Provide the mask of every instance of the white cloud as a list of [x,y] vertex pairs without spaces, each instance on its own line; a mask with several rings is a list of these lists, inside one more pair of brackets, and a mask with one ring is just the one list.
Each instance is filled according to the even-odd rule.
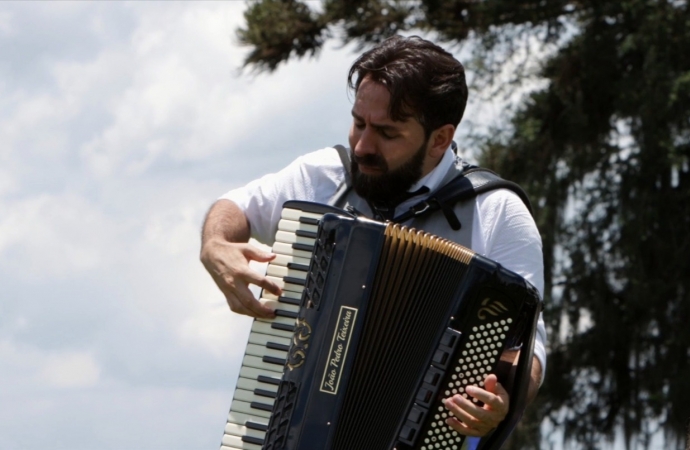
[[86,388],[94,386],[98,383],[101,371],[99,366],[91,354],[79,352],[68,352],[63,354],[51,355],[47,360],[44,366],[41,370],[39,382],[45,383],[48,386],[58,388]]
[[0,34],[9,35],[15,32],[14,28],[12,24],[12,14],[8,11],[0,11]]
[[0,448],[207,448],[218,446],[251,319],[232,315],[222,296],[198,260],[200,224],[210,203],[226,190],[280,167],[301,153],[345,140],[350,106],[345,87],[346,70],[354,56],[347,50],[325,50],[318,61],[293,62],[271,75],[236,75],[246,50],[233,43],[234,29],[242,20],[243,2],[103,3],[0,3],[0,53],[10,58],[0,62],[0,354]]
[[45,194],[28,199],[6,203],[3,208],[4,212],[0,218],[0,264],[7,273],[19,278],[33,279],[37,277],[49,278],[71,276],[94,268],[107,260],[106,256],[113,253],[113,243],[109,238],[113,236],[113,227],[99,211],[83,199],[74,195],[54,195]]

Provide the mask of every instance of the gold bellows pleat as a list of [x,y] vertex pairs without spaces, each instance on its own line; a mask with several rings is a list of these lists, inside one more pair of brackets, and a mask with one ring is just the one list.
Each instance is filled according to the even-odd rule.
[[[351,387],[344,399],[334,443],[333,450],[372,449],[383,449],[393,440],[401,417],[391,412],[403,411],[431,353],[437,336],[447,318],[458,287],[475,252],[453,242],[396,224],[389,224],[385,231],[385,242],[376,271],[375,281],[369,301],[361,339],[353,365]],[[370,424],[376,423],[375,430]]]

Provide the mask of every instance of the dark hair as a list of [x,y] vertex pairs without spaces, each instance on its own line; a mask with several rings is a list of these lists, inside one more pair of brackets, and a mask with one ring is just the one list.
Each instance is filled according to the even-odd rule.
[[[457,127],[464,113],[468,94],[463,65],[449,53],[433,43],[416,36],[409,37],[393,36],[360,56],[351,67],[348,76],[348,85],[356,92],[365,76],[385,85],[390,94],[389,116],[394,120],[403,121],[410,117],[416,118],[423,127],[428,138],[432,131],[446,124],[451,124]],[[356,73],[356,81],[352,81]]]

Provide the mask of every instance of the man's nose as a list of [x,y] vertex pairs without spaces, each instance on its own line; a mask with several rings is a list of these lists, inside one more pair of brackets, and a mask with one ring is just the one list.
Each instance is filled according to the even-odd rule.
[[372,154],[376,153],[376,148],[374,140],[372,131],[367,127],[362,131],[356,144],[354,150],[355,155],[359,156],[363,156],[368,154]]

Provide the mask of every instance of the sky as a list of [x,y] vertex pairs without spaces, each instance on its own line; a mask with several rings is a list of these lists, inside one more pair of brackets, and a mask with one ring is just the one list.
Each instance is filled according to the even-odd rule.
[[[330,43],[318,58],[291,62],[270,76],[239,71],[247,49],[238,45],[234,31],[243,21],[244,2],[4,2],[0,2],[0,449],[218,449],[252,319],[232,314],[198,258],[200,227],[208,207],[220,195],[266,173],[275,172],[303,153],[347,141],[352,96],[347,92],[346,73],[357,55],[353,47]],[[492,113],[470,101],[464,124]]]

